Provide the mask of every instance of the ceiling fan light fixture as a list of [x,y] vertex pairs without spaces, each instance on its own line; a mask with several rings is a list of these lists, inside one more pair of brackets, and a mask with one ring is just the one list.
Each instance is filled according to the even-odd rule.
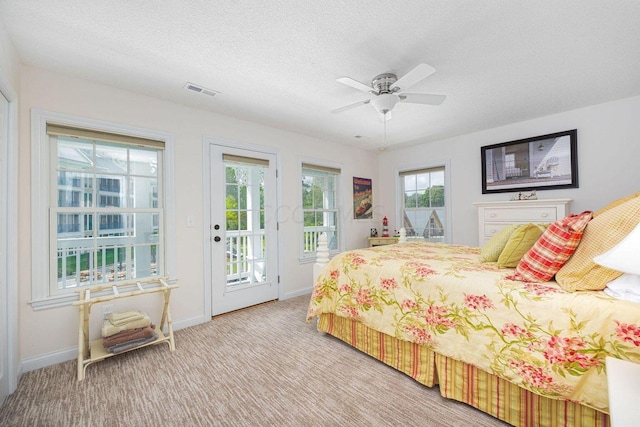
[[378,112],[384,115],[392,110],[398,101],[399,99],[397,95],[392,94],[388,93],[389,94],[382,94],[377,96],[372,99],[371,103],[376,110]]
[[[339,113],[364,104],[370,103],[378,113],[384,116],[388,114],[395,106],[399,102],[404,102],[414,104],[439,105],[445,100],[446,96],[442,95],[415,93],[407,93],[406,90],[435,72],[436,69],[427,64],[419,64],[403,76],[398,79],[396,75],[391,73],[385,73],[375,76],[369,85],[348,77],[342,77],[337,79],[338,82],[357,90],[370,93],[369,99],[345,106],[332,110],[332,113]],[[387,115],[384,119],[389,119]]]

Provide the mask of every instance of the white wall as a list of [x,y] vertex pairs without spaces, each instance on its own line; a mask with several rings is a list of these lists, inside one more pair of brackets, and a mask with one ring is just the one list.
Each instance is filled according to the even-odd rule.
[[[19,180],[20,242],[19,296],[21,356],[29,368],[47,364],[47,360],[73,359],[77,342],[77,309],[70,307],[33,311],[28,302],[31,297],[31,273],[32,261],[30,241],[39,237],[31,235],[30,224],[30,112],[32,108],[168,132],[175,137],[176,241],[178,290],[172,294],[172,317],[176,325],[192,323],[193,319],[204,318],[204,261],[202,251],[205,233],[203,229],[203,181],[202,158],[203,137],[208,136],[248,144],[263,145],[279,149],[281,154],[281,201],[280,212],[284,212],[280,229],[282,255],[284,259],[281,279],[284,283],[284,298],[310,292],[312,285],[312,264],[298,264],[300,232],[294,214],[299,206],[298,161],[301,156],[341,162],[345,189],[343,196],[347,248],[364,247],[371,221],[352,221],[351,190],[351,176],[374,177],[377,172],[376,153],[337,145],[333,143],[267,127],[141,95],[26,66],[21,72]],[[185,227],[188,214],[194,217],[196,227]]]
[[478,245],[476,211],[472,203],[478,201],[509,200],[514,193],[483,195],[481,191],[481,168],[480,147],[487,145],[573,129],[578,129],[578,150],[579,188],[573,189],[538,191],[538,198],[573,198],[570,210],[577,213],[586,210],[597,210],[615,199],[640,191],[640,169],[637,164],[640,159],[640,97],[632,97],[493,129],[402,149],[383,152],[379,157],[380,202],[387,207],[392,224],[396,224],[395,199],[395,171],[413,165],[419,165],[420,159],[432,161],[439,159],[451,159],[451,199],[448,206],[452,209],[452,243]]

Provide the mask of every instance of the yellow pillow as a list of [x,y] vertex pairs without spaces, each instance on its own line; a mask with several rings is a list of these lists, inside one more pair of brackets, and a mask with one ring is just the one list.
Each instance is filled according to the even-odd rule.
[[547,225],[529,223],[518,227],[511,235],[505,247],[498,257],[497,264],[503,268],[508,267],[512,268],[516,267],[520,260],[536,242],[544,232],[546,229]]
[[498,260],[499,256],[505,247],[511,235],[522,224],[512,224],[504,227],[495,233],[487,243],[483,247],[480,252],[480,258],[481,262],[495,262]]
[[627,235],[631,232],[640,221],[640,197],[635,197],[608,209],[593,218],[586,227],[579,245],[574,253],[556,275],[556,280],[560,287],[569,292],[581,290],[601,290],[605,288],[608,282],[620,276],[621,272],[605,268],[594,263],[592,258],[607,251],[617,244]]
[[640,192],[628,196],[617,200],[616,200],[610,203],[594,213],[594,217],[600,215],[608,210],[620,205],[632,199],[636,198],[640,196]]

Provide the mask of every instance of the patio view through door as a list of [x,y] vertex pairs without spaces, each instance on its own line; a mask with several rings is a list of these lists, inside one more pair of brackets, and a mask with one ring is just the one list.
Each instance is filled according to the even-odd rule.
[[276,209],[277,204],[276,189],[276,156],[272,154],[211,144],[210,148],[211,176],[211,228],[210,232],[211,250],[212,316],[273,300],[278,298],[277,232]]

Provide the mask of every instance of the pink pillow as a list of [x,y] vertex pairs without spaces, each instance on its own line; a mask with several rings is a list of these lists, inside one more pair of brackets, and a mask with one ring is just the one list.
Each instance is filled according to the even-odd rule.
[[539,239],[533,246],[522,258],[516,267],[515,273],[507,277],[507,279],[529,282],[549,281],[571,256],[580,242],[584,229],[593,216],[592,211],[586,211],[580,214],[572,214],[550,225]]

